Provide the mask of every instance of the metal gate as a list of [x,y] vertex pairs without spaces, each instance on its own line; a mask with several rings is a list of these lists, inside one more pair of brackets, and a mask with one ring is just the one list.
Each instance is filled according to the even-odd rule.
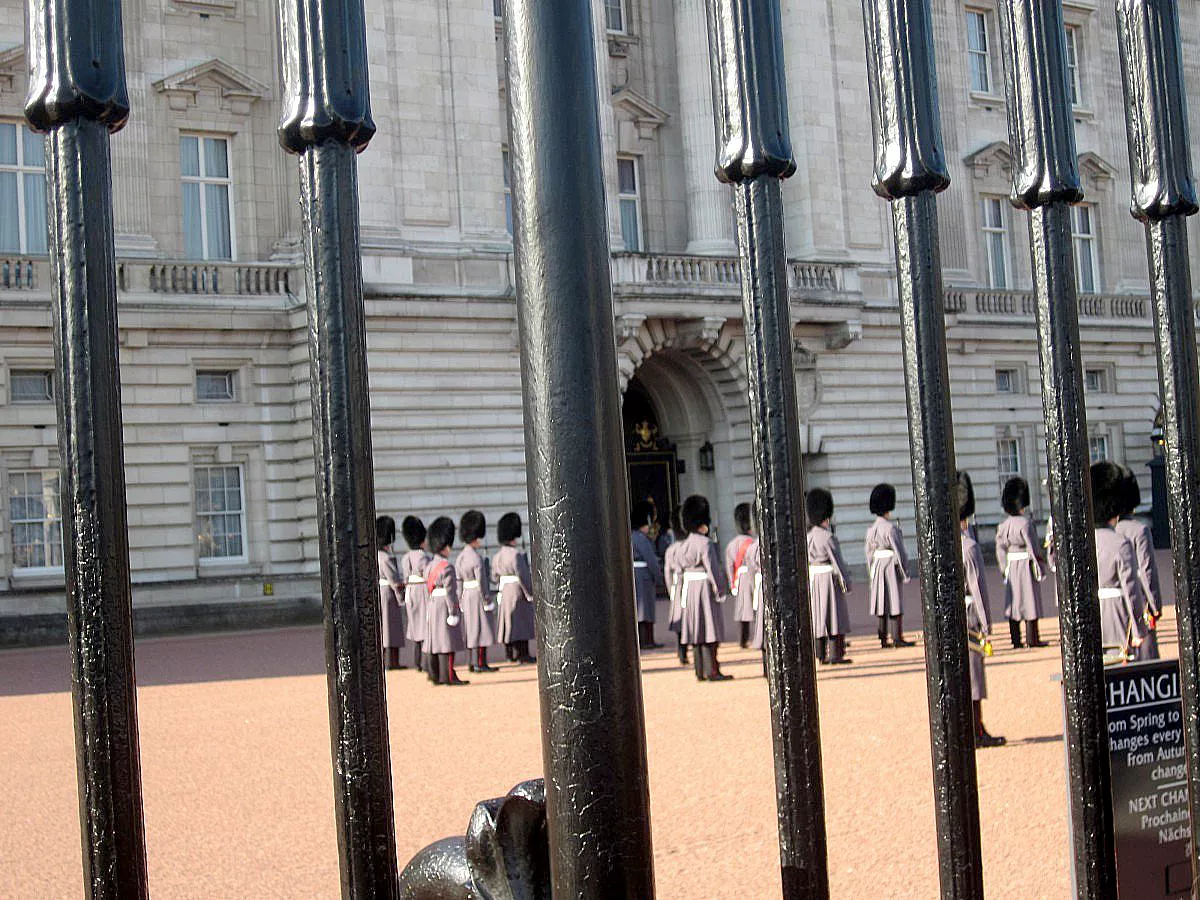
[[[355,160],[372,136],[362,0],[280,0],[285,90],[279,142],[298,157],[303,208],[319,529],[341,883],[344,898],[653,897],[654,890],[644,727],[632,618],[609,613],[633,607],[600,141],[591,4],[586,0],[509,0],[506,17],[521,354],[540,651],[539,670],[545,778],[478,806],[469,833],[426,850],[401,874],[396,864],[373,540],[373,495]],[[70,641],[86,891],[92,899],[147,896],[121,435],[109,137],[128,117],[119,0],[29,0],[29,120],[46,142]],[[716,176],[735,186],[757,501],[760,518],[783,895],[788,898],[828,896],[822,773],[801,506],[803,490],[785,268],[780,180],[792,173],[778,0],[708,0],[717,143]],[[942,153],[929,0],[863,0],[875,149],[874,190],[892,204],[919,545],[942,896],[980,897],[983,880],[958,531],[951,490],[955,477],[935,196],[950,183]],[[1076,160],[1060,0],[1001,0],[1015,206],[1028,210],[1062,621],[1069,787],[1079,898],[1116,896],[1094,548],[1069,207],[1082,198]],[[1195,631],[1200,603],[1200,403],[1185,219],[1195,210],[1176,0],[1116,0],[1132,177],[1132,214],[1145,223],[1154,306],[1179,617],[1194,870],[1200,871],[1200,666]]]

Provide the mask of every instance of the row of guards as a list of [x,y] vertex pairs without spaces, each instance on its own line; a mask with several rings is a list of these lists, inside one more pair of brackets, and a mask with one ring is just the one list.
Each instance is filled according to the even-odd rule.
[[[279,0],[285,93],[279,142],[299,157],[336,823],[345,898],[649,898],[655,895],[640,673],[626,664],[635,643],[633,607],[596,80],[592,12],[589,0],[509,0],[505,15],[521,358],[538,629],[544,776],[476,809],[468,834],[426,850],[401,873],[397,867],[373,539],[374,511],[355,160],[372,136],[363,0]],[[27,120],[45,134],[70,636],[86,894],[94,899],[147,896],[122,456],[109,140],[128,117],[119,0],[29,0]],[[737,217],[764,593],[782,889],[786,899],[828,896],[826,832],[803,526],[803,488],[785,266],[780,180],[792,174],[778,0],[708,0],[719,179],[733,185]],[[863,0],[875,153],[873,190],[892,205],[920,560],[941,891],[946,898],[981,897],[983,881],[958,525],[935,197],[949,184],[940,134],[930,0]],[[1079,898],[1115,897],[1113,824],[1086,434],[1069,210],[1080,198],[1060,0],[1000,0],[1015,206],[1028,210],[1061,615],[1072,850]],[[1117,0],[1116,9],[1128,123],[1133,215],[1146,225],[1158,349],[1179,620],[1193,856],[1200,850],[1200,669],[1195,630],[1200,603],[1200,411],[1185,218],[1195,212],[1176,0]]]

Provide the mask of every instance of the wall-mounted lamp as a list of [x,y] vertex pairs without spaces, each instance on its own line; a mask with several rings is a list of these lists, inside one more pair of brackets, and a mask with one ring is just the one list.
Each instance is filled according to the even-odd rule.
[[715,468],[714,448],[710,441],[706,441],[699,449],[699,463],[701,471],[706,472],[713,472]]

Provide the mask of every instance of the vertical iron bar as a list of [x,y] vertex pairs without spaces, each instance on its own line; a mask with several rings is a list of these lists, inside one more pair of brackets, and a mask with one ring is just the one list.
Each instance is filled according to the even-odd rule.
[[790,144],[779,5],[777,0],[709,0],[707,5],[717,143],[716,176],[735,185],[752,443],[762,558],[768,689],[771,708],[783,898],[821,898],[829,895],[817,689],[810,611],[803,497],[804,487],[792,352],[792,326],[787,282],[781,181],[796,171]]
[[279,0],[285,95],[278,136],[284,149],[298,155],[305,252],[318,531],[321,558],[330,721],[342,898],[390,898],[399,896],[374,536],[374,491],[358,211],[357,152],[365,148],[375,130],[370,113],[363,0]]
[[47,134],[47,203],[57,378],[56,397],[60,451],[64,562],[66,571],[85,896],[92,898],[147,897],[146,862],[141,789],[119,377],[115,263],[109,135],[122,127],[128,116],[119,4],[113,0],[31,0],[28,11],[29,89],[25,110],[30,125]]
[[1067,714],[1066,736],[1077,897],[1110,898],[1116,894],[1115,853],[1094,533],[1092,514],[1070,204],[1082,200],[1069,98],[1061,3],[1036,0],[1001,0],[1001,17],[1010,139],[1013,150],[1013,205],[1030,211],[1030,237],[1052,514],[1054,518],[1064,686]]
[[950,184],[942,147],[929,0],[863,0],[875,157],[873,187],[878,195],[891,201],[896,259],[925,637],[925,653],[941,891],[944,898],[982,898],[983,888],[979,809],[974,744],[975,723],[971,701],[959,527],[953,492],[956,484],[936,196]]
[[1200,624],[1200,387],[1186,220],[1198,208],[1190,154],[1189,127],[1177,4],[1176,0],[1119,0],[1116,6],[1119,44],[1122,64],[1132,187],[1131,213],[1145,224],[1157,346],[1174,570],[1185,741],[1187,750],[1193,873],[1200,872],[1200,656],[1197,644],[1197,628]]
[[592,17],[589,0],[513,0],[506,9],[505,30],[510,99],[518,321],[520,334],[528,488],[539,652],[538,659],[552,890],[560,898],[654,897],[654,888],[643,707],[634,623],[626,480],[621,433]]

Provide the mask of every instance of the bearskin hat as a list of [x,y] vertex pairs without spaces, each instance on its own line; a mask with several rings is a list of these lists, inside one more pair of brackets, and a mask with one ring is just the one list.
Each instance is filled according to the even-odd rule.
[[1135,473],[1126,466],[1123,470],[1124,476],[1124,488],[1122,494],[1123,500],[1121,514],[1125,516],[1132,516],[1141,502],[1141,496],[1140,487]]
[[648,500],[638,500],[631,505],[631,526],[633,530],[641,529],[641,527],[651,525],[654,521],[656,517],[656,511],[653,503]]
[[753,508],[751,503],[744,502],[737,505],[734,510],[734,517],[739,533],[744,534],[750,534],[752,530],[752,524]]
[[1121,467],[1109,461],[1100,461],[1091,466],[1090,475],[1094,524],[1098,527],[1106,526],[1109,521],[1120,516],[1124,502],[1124,473]]
[[444,549],[453,545],[455,536],[455,525],[450,518],[443,516],[434,520],[429,527],[428,535],[430,552],[438,554]]
[[681,521],[684,528],[689,534],[698,532],[701,526],[711,526],[711,514],[708,500],[700,495],[691,495],[684,500],[681,510]]
[[805,500],[809,526],[816,526],[833,517],[834,505],[832,496],[826,489],[814,488],[807,492]]
[[425,527],[419,518],[410,515],[405,517],[401,527],[404,540],[411,550],[418,550],[426,540],[427,532]]
[[1031,496],[1027,481],[1022,476],[1014,476],[1007,481],[1004,486],[1001,499],[1002,507],[1007,514],[1014,516],[1020,515],[1022,510],[1028,508],[1031,504]]
[[869,505],[870,512],[874,515],[882,516],[895,510],[896,503],[896,491],[893,485],[886,483],[882,483],[875,486],[870,494]]
[[376,533],[376,544],[379,549],[388,546],[394,542],[396,532],[395,521],[391,516],[383,515],[377,518],[375,523]]
[[497,537],[500,542],[506,544],[520,538],[522,534],[522,523],[519,514],[514,512],[510,512],[503,515],[499,520],[497,526]]
[[460,538],[464,544],[469,544],[478,539],[482,539],[486,533],[486,520],[482,512],[475,510],[468,510],[461,518],[459,526]]
[[957,475],[955,490],[955,501],[958,511],[959,522],[968,519],[974,515],[976,510],[975,496],[971,479],[967,471],[959,471]]

